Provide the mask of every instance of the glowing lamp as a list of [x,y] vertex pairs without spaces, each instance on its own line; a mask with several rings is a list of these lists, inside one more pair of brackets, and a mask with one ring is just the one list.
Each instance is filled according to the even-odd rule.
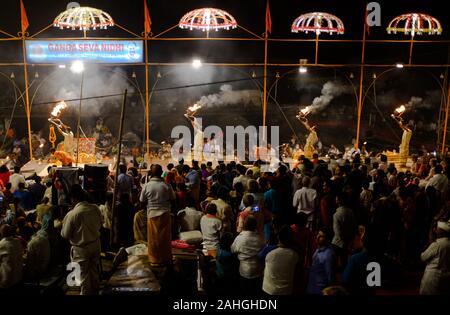
[[318,12],[314,12],[301,15],[295,19],[290,30],[295,33],[302,32],[307,33],[312,32],[318,35],[322,33],[328,33],[331,35],[335,33],[338,34],[344,34],[345,29],[343,22],[339,18],[334,15],[328,13]]
[[404,113],[406,109],[407,108],[403,105],[401,105],[401,106],[395,109],[395,113],[398,115],[400,115]]
[[212,30],[218,31],[219,29],[223,29],[227,30],[236,28],[238,24],[234,17],[226,11],[220,9],[212,8],[202,8],[191,11],[187,13],[180,19],[179,24],[180,29],[199,30],[208,32]]
[[95,8],[87,7],[73,7],[59,14],[55,19],[53,23],[54,26],[63,29],[65,28],[74,30],[77,29],[87,31],[85,30],[107,29],[107,27],[114,26],[114,22],[111,16],[107,13],[101,10]]

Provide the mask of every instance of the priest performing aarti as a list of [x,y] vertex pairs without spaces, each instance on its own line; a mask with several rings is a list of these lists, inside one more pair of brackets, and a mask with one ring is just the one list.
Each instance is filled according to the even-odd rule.
[[201,105],[195,104],[189,108],[184,116],[190,120],[194,130],[194,136],[193,155],[193,159],[197,161],[203,161],[204,138],[204,134],[202,128],[201,119],[196,117],[195,116],[198,110],[201,109]]
[[311,159],[314,153],[316,152],[315,147],[316,143],[318,142],[318,138],[317,134],[315,130],[316,126],[310,126],[307,117],[310,113],[310,109],[311,108],[307,107],[303,109],[302,109],[296,117],[305,127],[309,132],[306,141],[304,148],[304,155],[309,159]]
[[59,150],[66,152],[70,157],[74,157],[74,135],[70,127],[64,124],[59,118],[60,113],[63,109],[67,108],[67,104],[63,101],[57,103],[51,113],[51,117],[48,120],[51,124],[55,126],[59,132],[64,138],[63,143],[63,147]]
[[412,129],[410,125],[404,123],[402,116],[404,113],[406,109],[404,105],[401,106],[395,110],[394,114],[390,116],[395,119],[403,131],[401,143],[399,147],[399,154],[401,165],[402,166],[406,166],[406,164],[409,154],[409,146],[412,135]]

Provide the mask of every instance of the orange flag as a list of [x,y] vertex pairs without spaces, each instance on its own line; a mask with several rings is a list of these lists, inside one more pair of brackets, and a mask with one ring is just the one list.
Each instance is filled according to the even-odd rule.
[[272,21],[270,13],[269,2],[270,1],[267,1],[266,12],[266,31],[267,33],[271,33],[272,31]]
[[21,27],[22,33],[26,33],[25,32],[29,26],[29,24],[27,16],[24,5],[22,0],[20,0],[21,14]]
[[147,5],[147,1],[145,0],[144,1],[144,14],[145,18],[144,25],[144,30],[145,34],[149,34],[151,31],[151,24],[152,24],[149,12]]

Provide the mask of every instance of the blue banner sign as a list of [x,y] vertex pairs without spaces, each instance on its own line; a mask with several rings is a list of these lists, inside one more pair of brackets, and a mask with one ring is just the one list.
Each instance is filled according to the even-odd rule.
[[139,63],[143,62],[143,42],[136,40],[129,41],[117,40],[26,40],[26,52],[27,62],[32,63],[50,63],[61,64],[71,62],[75,60],[80,60],[85,62],[100,63]]

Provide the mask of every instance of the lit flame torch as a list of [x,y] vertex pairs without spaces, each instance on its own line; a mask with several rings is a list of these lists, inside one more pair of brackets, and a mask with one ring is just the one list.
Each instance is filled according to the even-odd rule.
[[404,113],[406,109],[404,105],[402,105],[396,109],[395,112],[399,115],[403,114]]
[[397,120],[403,121],[402,120],[401,116],[402,116],[406,110],[406,107],[403,105],[401,105],[401,106],[395,109],[394,114],[391,115],[391,117]]
[[306,116],[310,114],[311,112],[310,106],[308,106],[306,107],[300,111],[302,115],[306,117]]
[[197,104],[193,104],[195,105],[189,107],[188,110],[189,112],[194,113],[198,110],[202,108],[203,107]]
[[296,117],[301,120],[306,120],[306,118],[311,112],[311,107],[309,106],[306,107],[300,110],[298,115]]
[[54,118],[58,117],[63,109],[67,108],[67,104],[63,101],[61,101],[56,104],[51,113],[51,116],[56,117]]

